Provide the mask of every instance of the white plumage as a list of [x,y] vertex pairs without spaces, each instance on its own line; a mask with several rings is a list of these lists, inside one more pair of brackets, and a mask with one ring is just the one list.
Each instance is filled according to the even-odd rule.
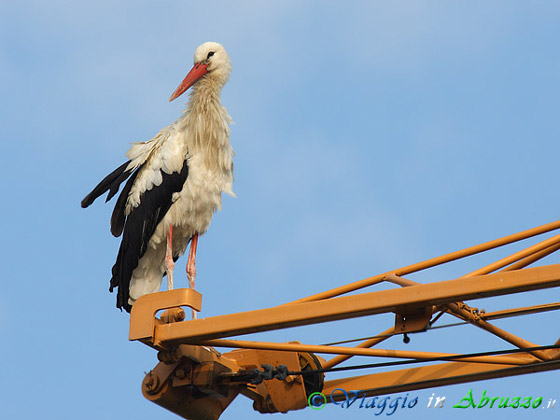
[[117,202],[111,221],[111,230],[117,237],[124,230],[123,239],[113,271],[111,288],[118,287],[117,306],[129,310],[134,301],[144,294],[158,291],[161,286],[162,277],[168,271],[168,280],[172,276],[173,262],[166,250],[168,243],[172,243],[171,256],[175,259],[184,253],[191,238],[192,271],[188,274],[194,286],[194,263],[193,246],[196,254],[196,238],[208,229],[214,212],[221,207],[221,192],[235,196],[232,190],[233,176],[233,150],[229,142],[231,118],[220,102],[220,93],[229,76],[231,67],[229,58],[224,48],[216,42],[206,42],[196,49],[194,58],[195,66],[171,98],[175,98],[192,86],[190,100],[182,116],[172,124],[164,128],[150,140],[133,144],[126,155],[130,160],[104,179],[81,203],[85,208],[100,195],[109,190],[108,200],[114,195],[120,183],[130,176]]

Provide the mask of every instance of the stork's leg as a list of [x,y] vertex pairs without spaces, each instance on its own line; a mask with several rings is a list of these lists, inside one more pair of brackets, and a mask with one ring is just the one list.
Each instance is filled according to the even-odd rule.
[[[189,283],[190,288],[195,289],[195,282],[196,272],[195,263],[197,246],[198,238],[198,234],[195,234],[192,238],[190,248],[189,255],[186,268],[187,276]],[[195,310],[193,308],[192,313],[192,319],[197,319],[197,315]]]
[[172,244],[173,226],[169,226],[169,229],[167,233],[167,244],[166,251],[165,264],[167,272],[167,278],[168,290],[173,290],[173,272],[175,265],[173,258],[172,251],[173,247]]

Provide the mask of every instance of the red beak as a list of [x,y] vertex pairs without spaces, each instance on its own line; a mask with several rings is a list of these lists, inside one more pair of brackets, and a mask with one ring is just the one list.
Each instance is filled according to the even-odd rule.
[[196,63],[179,86],[172,95],[169,100],[169,103],[184,93],[188,89],[193,85],[202,77],[208,72],[207,70],[208,64]]

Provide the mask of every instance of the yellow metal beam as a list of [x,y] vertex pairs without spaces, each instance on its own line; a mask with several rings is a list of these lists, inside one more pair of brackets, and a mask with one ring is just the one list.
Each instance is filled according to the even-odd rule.
[[560,310],[560,302],[553,303],[516,308],[509,309],[484,313],[480,315],[484,320],[488,320],[504,318],[514,316],[532,314],[556,310]]
[[[556,360],[521,366],[514,366],[506,364],[500,365],[453,362],[387,372],[326,381],[322,393],[329,396],[336,388],[342,388],[348,390],[364,390],[366,396],[385,395],[387,394],[454,384],[477,381],[551,370],[560,369],[560,360]],[[515,354],[510,357],[517,357]]]
[[447,254],[384,273],[326,291],[291,302],[292,303],[301,303],[330,298],[354,291],[380,282],[388,274],[395,274],[399,276],[403,276],[443,264],[509,244],[555,230],[560,228],[560,220],[514,234]]
[[[295,343],[283,343],[263,342],[236,340],[209,340],[202,343],[207,346],[268,350],[275,350],[297,352],[308,352],[330,354],[351,355],[377,357],[407,359],[431,359],[438,358],[457,357],[461,355],[455,353],[425,352],[401,350],[348,347],[303,344]],[[537,362],[539,360],[529,355],[522,357],[516,355],[512,356],[469,356],[459,357],[456,361],[474,363],[509,364],[512,365],[523,365]]]
[[[433,305],[444,305],[466,299],[475,299],[559,286],[560,282],[560,264],[507,272],[500,272],[492,274],[425,284],[402,288],[334,298],[324,301],[317,301],[283,306],[234,314],[169,324],[155,325],[155,336],[153,342],[156,346],[168,343],[194,343],[206,340],[304,325],[390,312]],[[134,316],[131,316],[131,325],[135,323]]]

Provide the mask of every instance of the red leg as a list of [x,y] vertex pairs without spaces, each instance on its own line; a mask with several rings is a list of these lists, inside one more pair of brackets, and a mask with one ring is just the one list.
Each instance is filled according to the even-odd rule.
[[[195,289],[195,284],[196,270],[195,266],[196,254],[198,238],[198,234],[195,234],[192,238],[190,248],[186,269],[190,288]],[[192,319],[197,319],[197,315],[195,310],[193,308],[192,313]]]
[[167,272],[167,276],[168,290],[173,290],[173,272],[175,265],[173,260],[172,249],[173,249],[172,244],[173,226],[170,226],[167,235],[167,244],[166,251],[165,264]]
[[189,286],[194,289],[195,287],[196,268],[195,267],[196,254],[198,238],[198,234],[195,234],[191,240],[190,250],[186,269],[189,282]]

